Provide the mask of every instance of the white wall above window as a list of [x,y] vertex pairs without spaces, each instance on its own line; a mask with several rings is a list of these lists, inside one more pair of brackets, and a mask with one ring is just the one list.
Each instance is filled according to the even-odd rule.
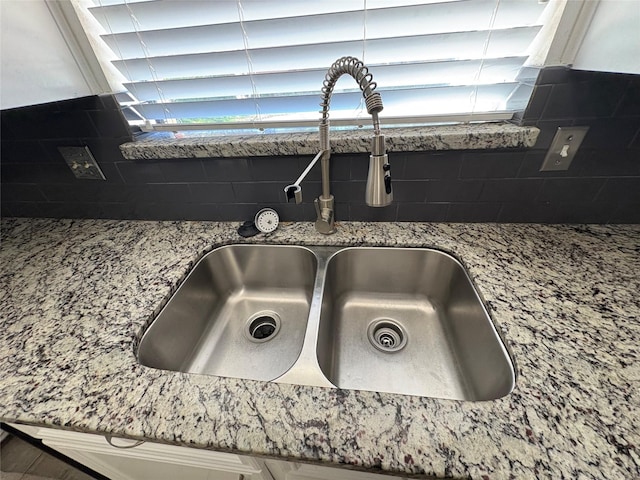
[[19,0],[0,0],[1,65],[0,72],[0,108],[6,109],[90,95],[101,92],[94,91],[87,81],[58,26],[44,0],[23,1]]
[[623,73],[640,74],[640,0],[600,0],[588,30],[579,49],[572,67],[581,70],[590,70]]

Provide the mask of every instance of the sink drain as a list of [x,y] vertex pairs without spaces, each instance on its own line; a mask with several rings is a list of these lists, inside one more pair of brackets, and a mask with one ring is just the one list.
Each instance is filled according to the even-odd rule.
[[255,314],[248,319],[245,333],[250,340],[258,343],[265,342],[274,338],[280,330],[280,318],[275,312],[267,311],[263,311]]
[[396,352],[404,348],[407,342],[407,336],[405,331],[401,325],[395,321],[390,319],[380,319],[371,323],[368,328],[368,338],[371,344],[377,349],[383,352],[389,353]]

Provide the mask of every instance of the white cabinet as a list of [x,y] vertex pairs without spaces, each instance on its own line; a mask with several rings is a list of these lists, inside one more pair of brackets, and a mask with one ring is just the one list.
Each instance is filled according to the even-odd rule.
[[279,460],[267,460],[249,456],[147,442],[137,442],[133,440],[118,438],[108,439],[102,435],[82,433],[39,427],[11,424],[15,428],[43,441],[46,445],[81,463],[113,480],[328,480],[365,480],[396,479],[400,478],[338,468],[298,463]]

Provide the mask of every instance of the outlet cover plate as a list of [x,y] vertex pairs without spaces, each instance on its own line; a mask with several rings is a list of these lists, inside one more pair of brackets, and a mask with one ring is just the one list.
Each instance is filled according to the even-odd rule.
[[541,167],[539,171],[557,171],[568,170],[573,159],[589,128],[590,127],[559,127]]
[[92,154],[87,146],[59,146],[58,149],[77,179],[107,180],[104,175]]

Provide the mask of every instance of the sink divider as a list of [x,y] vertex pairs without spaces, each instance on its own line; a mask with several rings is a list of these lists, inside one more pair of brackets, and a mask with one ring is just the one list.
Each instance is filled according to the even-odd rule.
[[318,362],[317,351],[320,323],[323,301],[323,295],[326,281],[327,267],[330,258],[339,251],[349,247],[307,246],[315,255],[318,262],[306,330],[301,352],[293,366],[285,373],[272,381],[279,383],[335,388],[339,388],[328,380],[323,373]]

